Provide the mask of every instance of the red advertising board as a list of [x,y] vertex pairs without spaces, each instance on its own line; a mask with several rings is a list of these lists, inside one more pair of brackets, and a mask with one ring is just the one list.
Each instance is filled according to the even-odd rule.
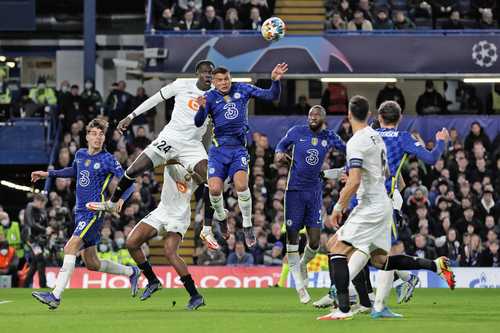
[[[247,267],[213,266],[209,267],[201,266],[191,266],[189,270],[198,287],[203,288],[265,288],[276,284],[279,278],[281,267]],[[69,288],[127,288],[130,286],[128,277],[98,272],[93,272],[83,268],[76,268],[70,281]],[[153,269],[165,288],[174,288],[183,287],[183,285],[174,269],[170,266],[158,266]],[[53,287],[56,279],[59,268],[51,267],[46,270],[47,278],[47,283],[49,287]],[[142,289],[147,284],[147,280],[142,275],[139,285]],[[36,275],[34,282],[34,288],[39,288],[38,279]]]

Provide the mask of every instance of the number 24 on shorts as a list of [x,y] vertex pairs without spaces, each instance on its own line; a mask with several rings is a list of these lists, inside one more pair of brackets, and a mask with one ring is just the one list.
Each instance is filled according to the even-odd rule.
[[158,142],[155,144],[156,148],[162,151],[166,154],[172,147],[172,146],[166,144],[168,143],[164,140],[161,140],[158,144]]

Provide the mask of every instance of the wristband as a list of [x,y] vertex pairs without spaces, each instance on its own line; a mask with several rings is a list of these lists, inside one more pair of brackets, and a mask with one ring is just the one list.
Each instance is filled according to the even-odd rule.
[[338,202],[337,202],[334,207],[333,210],[335,211],[342,212],[343,210],[343,209],[340,203]]
[[129,118],[131,120],[133,120],[135,117],[135,112],[133,112],[126,117]]

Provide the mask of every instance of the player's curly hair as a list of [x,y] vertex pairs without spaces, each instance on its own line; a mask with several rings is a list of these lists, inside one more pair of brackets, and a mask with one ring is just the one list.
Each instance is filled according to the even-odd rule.
[[89,122],[89,123],[86,128],[87,133],[90,132],[91,129],[96,128],[100,129],[101,130],[105,133],[107,132],[108,126],[109,126],[107,121],[103,119],[96,118]]

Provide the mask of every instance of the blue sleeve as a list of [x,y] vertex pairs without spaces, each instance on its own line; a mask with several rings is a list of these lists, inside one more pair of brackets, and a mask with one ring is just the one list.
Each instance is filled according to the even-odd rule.
[[194,120],[195,126],[197,127],[202,127],[208,115],[208,110],[209,106],[208,104],[209,102],[207,97],[207,104],[205,108],[201,106],[199,108],[195,115]]
[[331,146],[332,146],[336,149],[344,153],[346,153],[346,145],[344,141],[339,137],[337,133],[336,134],[333,130],[329,130],[329,142]]
[[280,140],[276,147],[275,152],[283,152],[287,150],[291,144],[293,144],[295,140],[295,127],[291,127],[288,131],[284,137]]
[[49,173],[49,177],[64,178],[75,178],[77,173],[76,161],[76,157],[73,162],[71,167],[67,167],[62,169],[56,170],[50,170]]
[[279,80],[275,80],[277,81],[272,81],[272,86],[268,89],[264,89],[257,87],[253,85],[245,85],[245,87],[250,96],[269,101],[278,100],[280,96],[281,90],[281,84]]
[[[124,173],[124,171],[122,167],[119,162],[115,159],[113,155],[109,154],[108,158],[106,159],[108,171],[116,177],[119,178],[123,177]],[[123,199],[124,201],[128,200],[128,199],[135,190],[135,184],[132,184],[122,195],[120,199]]]
[[438,140],[436,146],[432,151],[428,151],[421,143],[412,138],[410,133],[405,132],[402,138],[403,140],[403,147],[404,151],[413,155],[425,162],[426,164],[431,165],[435,164],[439,159],[443,153],[445,149],[445,142],[442,140]]

